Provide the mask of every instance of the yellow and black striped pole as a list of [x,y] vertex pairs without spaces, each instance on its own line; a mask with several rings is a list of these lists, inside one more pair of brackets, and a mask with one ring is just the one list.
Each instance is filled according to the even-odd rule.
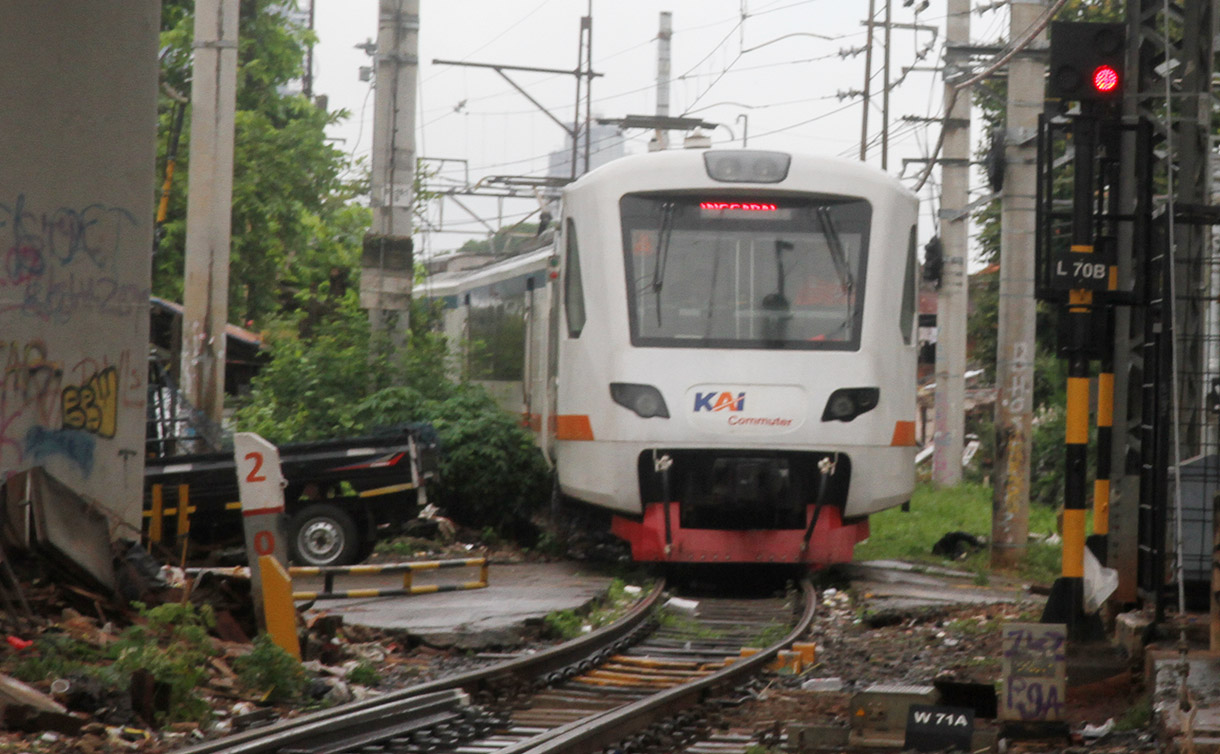
[[[1070,339],[1081,346],[1069,348],[1065,443],[1065,470],[1061,577],[1057,579],[1047,600],[1041,622],[1066,624],[1070,638],[1091,638],[1084,610],[1084,553],[1086,537],[1086,500],[1090,386],[1087,355],[1080,338],[1087,330],[1093,293],[1083,290],[1071,290],[1069,294],[1068,316]],[[1072,252],[1087,253],[1092,249],[1073,245]]]
[[1114,393],[1113,352],[1111,345],[1114,341],[1113,324],[1113,311],[1104,312],[1106,319],[1106,340],[1098,374],[1097,407],[1097,451],[1096,474],[1093,489],[1093,533],[1086,541],[1088,548],[1103,566],[1107,563],[1111,482],[1111,459],[1113,436]]
[[[1061,578],[1057,579],[1047,600],[1041,622],[1066,624],[1069,639],[1093,639],[1099,624],[1086,616],[1084,608],[1084,554],[1086,535],[1087,472],[1089,428],[1089,346],[1093,333],[1093,292],[1083,287],[1074,287],[1069,290],[1066,311],[1065,344],[1068,362],[1065,445],[1063,532]],[[1071,257],[1093,254],[1093,203],[1094,162],[1097,120],[1083,114],[1076,116],[1073,125],[1075,148]],[[1086,268],[1096,269],[1091,263]]]
[[[1063,551],[1062,574],[1064,578],[1083,579],[1086,515],[1087,455],[1089,435],[1089,406],[1090,384],[1088,362],[1082,349],[1073,349],[1081,352],[1070,355],[1067,388],[1065,447],[1065,489],[1063,523]],[[1092,302],[1092,292],[1076,290],[1069,293],[1069,321],[1086,326]],[[1091,252],[1091,248],[1084,249],[1073,246],[1073,252]]]

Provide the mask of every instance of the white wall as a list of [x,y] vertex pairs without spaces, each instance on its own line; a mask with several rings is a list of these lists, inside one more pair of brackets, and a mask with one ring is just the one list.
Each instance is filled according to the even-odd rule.
[[37,466],[111,510],[119,522],[138,528],[141,511],[152,232],[154,204],[159,2],[152,0],[100,3],[83,0],[4,0],[0,5],[0,29],[6,30],[0,53],[0,317],[0,481],[15,471]]

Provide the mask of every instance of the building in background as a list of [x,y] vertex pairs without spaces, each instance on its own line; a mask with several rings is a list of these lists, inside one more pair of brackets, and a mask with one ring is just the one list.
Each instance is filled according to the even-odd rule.
[[[589,161],[590,169],[594,169],[626,155],[626,141],[616,125],[594,123],[591,128],[589,146]],[[572,140],[569,135],[565,140],[565,149],[550,152],[547,177],[565,178],[571,176],[572,152]],[[578,142],[576,172],[578,176],[584,173],[585,140],[582,133]]]

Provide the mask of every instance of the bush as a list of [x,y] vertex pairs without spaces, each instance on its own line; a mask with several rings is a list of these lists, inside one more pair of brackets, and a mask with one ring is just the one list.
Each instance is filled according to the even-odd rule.
[[361,661],[352,667],[348,672],[345,678],[348,682],[370,687],[375,687],[381,684],[381,676],[374,665],[366,661]]
[[168,603],[149,609],[139,603],[133,603],[147,623],[128,627],[110,648],[115,670],[127,677],[140,668],[148,671],[156,681],[168,684],[170,688],[168,721],[206,721],[212,713],[209,703],[194,692],[195,687],[207,680],[207,660],[218,652],[207,631],[216,624],[210,605],[197,606],[190,604]]
[[233,667],[243,685],[264,695],[270,701],[292,701],[300,698],[306,688],[307,680],[300,663],[279,646],[266,634],[261,634],[254,640],[251,652],[234,660]]
[[440,398],[428,398],[414,388],[391,388],[380,391],[356,407],[353,418],[358,426],[413,420],[430,422],[441,440],[441,497],[446,513],[459,523],[478,529],[492,528],[501,534],[520,539],[526,524],[539,505],[549,499],[550,485],[549,469],[531,434],[509,414],[499,407],[485,390],[472,384],[450,385]]
[[[385,342],[371,337],[364,314],[352,314],[319,324],[307,338],[285,325],[272,341],[273,359],[252,382],[252,394],[242,402],[236,417],[240,430],[256,432],[275,443],[360,435],[391,425],[412,422],[430,422],[437,431],[442,445],[438,496],[449,517],[476,530],[492,526],[500,535],[532,545],[532,529],[527,524],[535,508],[550,498],[549,470],[530,433],[497,405],[484,389],[469,383],[455,384],[446,378],[448,354],[444,338],[425,329],[434,312],[422,304],[413,310],[412,331],[402,357],[389,357]],[[395,376],[406,384],[392,385]]]
[[57,678],[91,679],[109,695],[127,695],[135,670],[146,670],[156,681],[169,686],[169,707],[159,724],[186,721],[204,722],[210,717],[212,711],[208,702],[195,692],[196,687],[207,679],[206,663],[217,652],[207,630],[215,624],[211,608],[171,603],[148,609],[140,603],[133,603],[145,622],[126,628],[111,645],[101,649],[63,634],[46,633],[35,640],[35,650],[17,661],[11,672],[20,679],[34,682]]

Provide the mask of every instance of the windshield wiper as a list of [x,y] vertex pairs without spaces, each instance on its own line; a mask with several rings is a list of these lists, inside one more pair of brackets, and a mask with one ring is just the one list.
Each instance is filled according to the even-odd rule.
[[664,202],[661,208],[662,212],[661,221],[658,233],[658,246],[651,286],[655,299],[657,322],[658,327],[662,327],[662,316],[661,295],[673,222],[674,202]]
[[819,206],[817,210],[817,215],[827,241],[836,270],[842,290],[848,295],[849,305],[854,288],[854,281],[834,220],[825,206]]

